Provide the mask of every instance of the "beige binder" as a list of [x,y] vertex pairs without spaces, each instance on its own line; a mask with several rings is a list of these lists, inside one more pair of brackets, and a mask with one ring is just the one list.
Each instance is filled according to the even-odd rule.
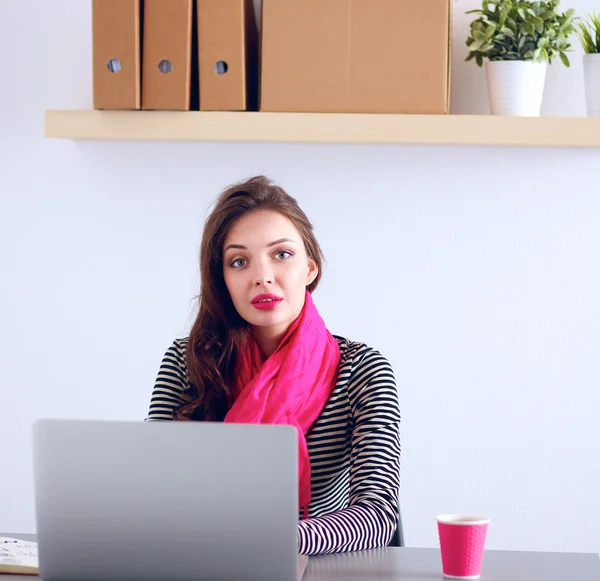
[[92,41],[93,63],[93,105],[95,109],[140,109],[140,0],[92,0]]
[[200,110],[220,110],[241,111],[249,109],[257,109],[258,72],[257,33],[252,0],[197,0]]
[[192,14],[193,4],[192,0],[144,0],[143,32],[142,109],[190,110],[192,54]]

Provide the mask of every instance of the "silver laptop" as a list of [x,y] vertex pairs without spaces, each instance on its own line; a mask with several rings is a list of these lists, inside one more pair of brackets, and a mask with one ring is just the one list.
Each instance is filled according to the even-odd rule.
[[290,426],[250,425],[196,422],[141,422],[65,420],[38,420],[33,429],[35,501],[41,577],[46,581],[187,581],[295,581],[302,576],[307,559],[297,556],[298,489],[296,429]]

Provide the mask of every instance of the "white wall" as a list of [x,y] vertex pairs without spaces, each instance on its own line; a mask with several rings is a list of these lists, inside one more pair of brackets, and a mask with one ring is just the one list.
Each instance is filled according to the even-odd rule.
[[[0,49],[16,55],[0,78],[0,459],[0,532],[35,531],[30,452],[30,424],[37,417],[143,419],[163,351],[189,328],[197,285],[197,249],[206,208],[223,185],[265,171],[295,195],[315,223],[330,266],[315,299],[331,330],[377,346],[394,364],[401,395],[403,418],[403,507],[408,545],[436,546],[435,513],[474,510],[492,515],[489,548],[600,552],[600,430],[597,414],[600,407],[600,241],[599,150],[312,145],[52,141],[43,137],[44,108],[91,108],[90,1],[3,0],[0,9]],[[483,72],[463,59],[468,19],[463,12],[477,3],[455,1],[453,112],[488,112]],[[548,80],[544,114],[579,115],[584,111],[579,48],[571,69],[553,65]],[[594,7],[594,0],[572,3],[581,13]]]

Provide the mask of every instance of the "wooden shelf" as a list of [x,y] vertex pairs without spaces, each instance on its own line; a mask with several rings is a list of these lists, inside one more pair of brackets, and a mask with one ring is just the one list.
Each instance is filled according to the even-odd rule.
[[47,137],[75,139],[144,140],[180,140],[258,142],[342,143],[519,146],[600,147],[600,118],[570,117],[542,117],[530,118],[472,115],[409,115],[240,112],[209,112],[50,110],[46,112],[45,133]]

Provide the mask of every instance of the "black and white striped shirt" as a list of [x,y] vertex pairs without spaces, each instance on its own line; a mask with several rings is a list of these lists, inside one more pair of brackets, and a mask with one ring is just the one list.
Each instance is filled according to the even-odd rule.
[[[337,383],[328,402],[306,436],[311,466],[311,500],[306,521],[299,513],[299,553],[309,555],[369,549],[388,545],[397,526],[400,467],[400,416],[398,396],[393,371],[388,361],[377,351],[363,344],[335,336],[339,344],[341,357]],[[187,339],[177,339],[167,351],[162,362],[153,391],[147,420],[173,420],[173,411],[182,403],[181,393],[188,385],[185,357]]]

